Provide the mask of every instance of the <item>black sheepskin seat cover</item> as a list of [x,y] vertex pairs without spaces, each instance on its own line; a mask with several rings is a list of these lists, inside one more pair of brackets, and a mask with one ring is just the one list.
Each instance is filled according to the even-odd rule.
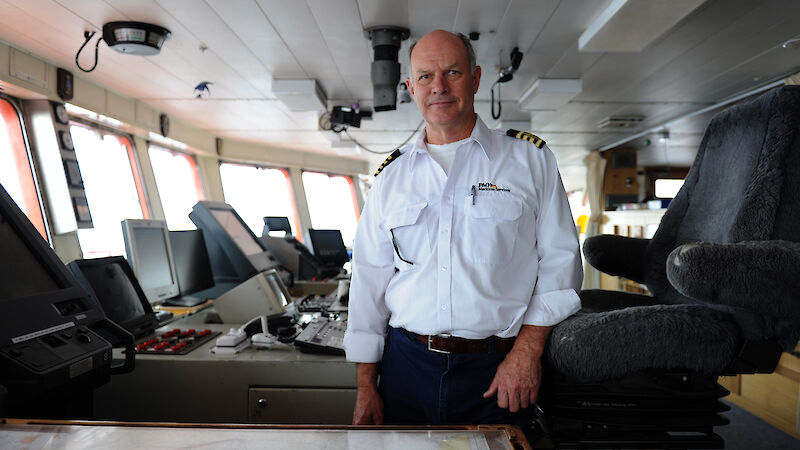
[[653,297],[611,291],[589,290],[580,292],[583,310],[554,328],[548,347],[548,357],[559,372],[583,381],[600,381],[647,368],[689,369],[704,373],[718,373],[728,366],[743,340],[776,340],[785,351],[794,347],[800,337],[800,148],[800,86],[783,86],[718,113],[709,124],[693,165],[680,192],[670,204],[652,240],[598,235],[586,240],[583,251],[590,264],[602,271],[645,283]]

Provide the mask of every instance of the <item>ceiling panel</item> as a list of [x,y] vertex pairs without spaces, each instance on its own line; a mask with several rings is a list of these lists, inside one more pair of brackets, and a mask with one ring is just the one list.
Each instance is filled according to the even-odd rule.
[[[74,65],[75,55],[83,42],[83,30],[90,29],[87,22],[53,2],[37,0],[37,4],[47,4],[46,13],[39,13],[29,8],[27,2],[16,2],[18,6],[8,2],[0,2],[0,16],[4,21],[0,37],[75,73],[80,73]],[[178,85],[176,79],[153,64],[153,57],[142,58],[119,54],[102,43],[98,51],[99,59],[96,71],[84,76],[89,79],[119,92],[134,96],[153,91],[163,93],[172,92]],[[91,67],[94,61],[94,45],[99,36],[95,36],[83,51],[80,60],[83,67]]]
[[546,77],[551,68],[555,66],[569,49],[577,44],[577,39],[596,15],[600,13],[608,4],[612,0],[603,0],[587,2],[580,0],[562,0],[548,18],[543,30],[537,36],[531,46],[526,49],[522,49],[524,56],[522,63],[513,80],[503,85],[508,97],[503,98],[517,98],[540,77]]
[[348,89],[336,67],[336,63],[328,49],[318,25],[306,2],[288,2],[280,0],[258,0],[258,4],[268,17],[308,77],[317,80],[325,91],[329,99],[352,99],[353,95]]
[[[199,47],[191,52],[200,52],[202,56],[209,51],[213,51],[237,76],[233,76],[219,80],[211,80],[217,84],[232,88],[227,84],[236,84],[241,83],[240,89],[254,88],[248,94],[245,90],[240,95],[249,95],[253,97],[271,96],[271,75],[260,61],[249,49],[233,30],[216,12],[206,1],[202,2],[195,0],[159,0],[159,5],[163,8],[197,39],[209,48],[205,51],[200,51]],[[270,26],[265,20],[255,25],[262,28]],[[227,2],[226,6],[230,8],[236,7],[235,3]],[[201,76],[205,80],[209,80],[210,76]]]
[[[362,24],[364,28],[383,25],[391,25],[408,28],[410,25],[409,9],[411,5],[415,3],[415,0],[397,0],[393,1],[377,0],[357,0],[358,8]],[[439,2],[431,2],[428,0],[421,5],[422,10],[429,8],[434,11],[440,11],[443,5],[435,5]],[[441,3],[446,3],[453,0],[448,0]],[[421,8],[418,3],[415,8]]]
[[256,2],[252,0],[215,0],[208,2],[210,6],[239,38],[241,42],[264,66],[274,79],[304,79],[308,77],[273,26],[270,20]]
[[[108,89],[141,100],[174,117],[219,136],[278,147],[333,154],[330,132],[318,132],[318,114],[290,112],[271,95],[271,79],[317,79],[333,105],[356,101],[371,108],[371,46],[361,31],[376,24],[410,27],[412,38],[402,43],[399,59],[402,75],[407,74],[409,42],[434,29],[482,33],[475,45],[484,74],[475,109],[490,127],[515,121],[530,124],[529,129],[548,141],[566,174],[580,174],[586,152],[673,120],[736,93],[756,87],[777,75],[800,70],[800,48],[779,51],[776,46],[799,33],[800,13],[796,0],[710,0],[638,53],[590,53],[577,51],[578,37],[611,0],[193,0],[0,0],[0,38]],[[173,34],[159,55],[144,58],[121,55],[101,44],[99,68],[85,76],[74,65],[75,54],[83,41],[83,30],[97,29],[110,20],[148,21],[169,28]],[[641,161],[647,164],[683,164],[692,157],[712,112],[671,124],[669,153],[653,145],[653,134],[640,137],[627,145],[642,148]],[[414,104],[400,104],[397,111],[377,113],[351,133],[365,145],[390,151],[415,131],[422,118]],[[582,79],[583,91],[559,111],[520,111],[518,97],[539,77]],[[508,52],[517,44],[524,53],[523,61],[513,80],[502,85],[503,116],[492,121],[489,89],[501,64],[508,64]],[[636,128],[624,130],[597,130],[597,121],[612,115],[643,115],[646,119]],[[199,81],[211,81],[211,96],[196,100],[192,89]],[[385,156],[353,152],[352,156],[379,163]],[[94,49],[86,48],[81,61],[89,64]]]
[[343,0],[332,2],[328,0],[309,0],[308,4],[322,35],[325,44],[335,62],[335,67],[330,67],[329,70],[337,70],[342,77],[347,88],[353,99],[359,100],[372,98],[372,86],[370,74],[371,56],[372,51],[370,42],[364,36],[360,17],[356,0]]
[[214,83],[213,95],[224,98],[236,97],[251,98],[263,97],[261,93],[232,67],[221,58],[216,49],[210,47],[205,52],[200,48],[205,43],[194,35],[195,30],[189,30],[158,3],[150,0],[141,0],[133,2],[129,0],[105,0],[117,10],[122,12],[132,20],[150,22],[165,27],[172,32],[171,38],[165,42],[161,54],[150,58],[165,70],[187,83],[182,90],[173,93],[172,97],[193,97],[193,87],[202,81],[210,81]]

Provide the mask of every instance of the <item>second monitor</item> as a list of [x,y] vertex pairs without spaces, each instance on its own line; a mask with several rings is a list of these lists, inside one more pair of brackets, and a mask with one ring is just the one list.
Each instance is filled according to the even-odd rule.
[[325,266],[340,268],[350,260],[340,230],[309,229],[308,231],[314,254]]

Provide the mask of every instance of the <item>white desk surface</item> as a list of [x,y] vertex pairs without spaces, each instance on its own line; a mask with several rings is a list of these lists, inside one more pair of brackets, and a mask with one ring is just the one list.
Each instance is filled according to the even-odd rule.
[[0,440],[4,449],[27,450],[72,448],[81,449],[150,450],[184,448],[237,449],[348,449],[449,450],[490,450],[497,449],[530,448],[518,428],[497,426],[414,429],[410,428],[326,427],[280,427],[270,426],[150,424],[42,422],[9,419],[4,424],[0,420]]

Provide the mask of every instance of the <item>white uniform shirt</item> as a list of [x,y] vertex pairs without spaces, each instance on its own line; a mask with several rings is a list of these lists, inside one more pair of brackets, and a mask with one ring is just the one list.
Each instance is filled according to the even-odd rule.
[[451,165],[455,159],[457,150],[465,143],[466,143],[472,140],[468,138],[463,140],[451,143],[440,145],[438,145],[427,143],[426,147],[430,155],[437,163],[441,165],[446,175],[449,174]]
[[472,340],[492,336],[515,337],[523,324],[546,326],[555,325],[581,308],[577,293],[583,277],[576,231],[553,153],[545,146],[541,149],[526,141],[489,130],[479,117],[468,142],[460,147],[448,176],[427,152],[423,134],[377,176],[358,224],[354,245],[347,331],[343,339],[348,361],[377,363],[382,357],[387,325],[421,334],[447,333]]

